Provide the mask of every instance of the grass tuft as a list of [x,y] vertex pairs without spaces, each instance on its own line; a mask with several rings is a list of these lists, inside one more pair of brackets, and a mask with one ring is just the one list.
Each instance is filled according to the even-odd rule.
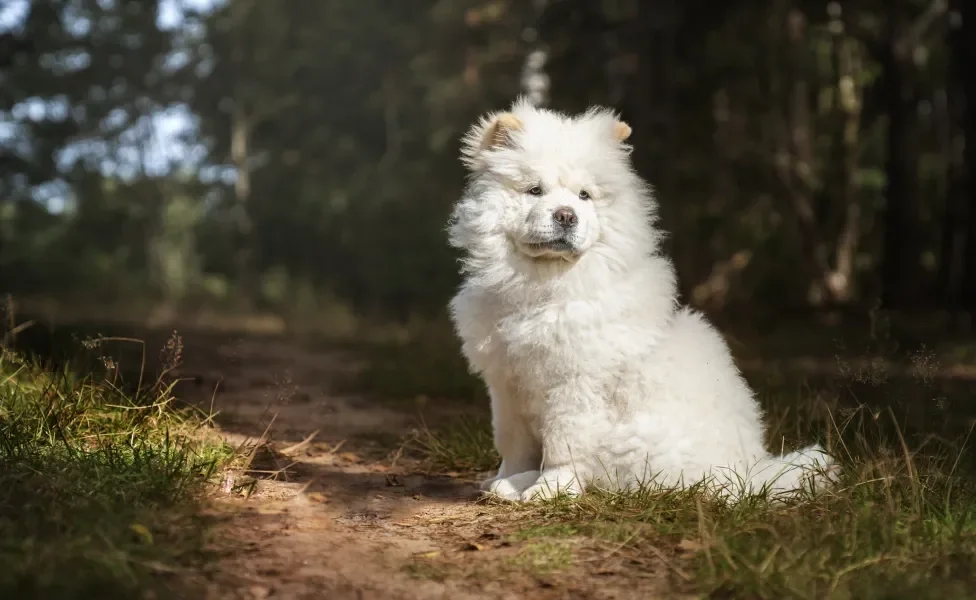
[[528,543],[521,547],[517,553],[508,560],[510,564],[522,570],[538,575],[546,575],[566,569],[572,566],[574,558],[571,543],[566,540],[543,540]]
[[489,422],[482,420],[458,419],[450,426],[433,431],[425,427],[415,433],[408,439],[406,447],[422,455],[430,468],[435,470],[469,472],[482,472],[497,468],[500,462],[500,458],[495,450]]
[[80,376],[67,369],[52,372],[7,350],[0,349],[0,565],[0,598],[109,598],[141,597],[148,591],[171,586],[173,575],[201,556],[207,540],[197,510],[207,481],[232,457],[232,452],[208,426],[203,415],[173,405],[172,384],[162,379],[131,394],[124,393],[114,377]]
[[595,492],[574,501],[559,499],[535,508],[537,516],[546,521],[572,524],[590,537],[614,536],[609,541],[620,543],[622,531],[629,530],[623,546],[636,555],[656,556],[664,546],[675,552],[693,547],[694,552],[687,558],[690,586],[700,593],[732,593],[736,597],[781,598],[931,598],[964,597],[961,591],[976,587],[976,495],[969,483],[947,476],[944,464],[932,464],[912,470],[897,458],[862,461],[849,465],[842,485],[834,492],[786,507],[775,507],[759,497],[731,506],[715,501],[699,490],[661,490],[648,488],[627,494]]
[[[577,539],[606,548],[605,556],[626,557],[631,565],[663,564],[674,573],[676,584],[690,592],[727,597],[772,598],[969,598],[976,589],[976,480],[961,467],[966,445],[929,440],[921,447],[910,451],[902,436],[879,431],[869,436],[867,425],[861,421],[857,431],[844,432],[838,451],[844,463],[842,482],[833,491],[783,506],[757,494],[731,506],[715,499],[702,488],[670,489],[649,486],[627,493],[592,491],[577,499],[560,498],[538,504],[517,506],[513,510],[524,511],[526,526],[512,534],[511,539],[550,549],[569,549],[564,540]],[[428,432],[429,458],[444,468],[455,469],[473,463],[472,456],[490,456],[491,438],[486,424],[481,433],[464,428],[450,428],[440,437]],[[534,571],[534,559],[525,563]]]

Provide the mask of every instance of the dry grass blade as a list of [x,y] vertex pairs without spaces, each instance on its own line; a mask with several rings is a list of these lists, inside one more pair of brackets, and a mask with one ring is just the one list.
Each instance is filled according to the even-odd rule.
[[197,518],[198,500],[219,468],[232,459],[232,452],[193,411],[175,408],[170,385],[157,385],[127,394],[110,380],[79,376],[67,369],[53,373],[4,349],[0,354],[0,502],[5,518],[0,520],[0,597],[83,597],[96,588],[103,597],[127,597],[155,586],[153,574],[178,572],[181,559],[199,553],[206,541]]

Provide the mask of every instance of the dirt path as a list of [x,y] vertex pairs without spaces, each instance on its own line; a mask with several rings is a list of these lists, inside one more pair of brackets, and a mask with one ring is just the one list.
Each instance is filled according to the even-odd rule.
[[[421,473],[415,461],[398,453],[399,440],[419,424],[417,407],[333,393],[336,381],[358,367],[348,357],[334,352],[304,350],[285,342],[245,341],[221,344],[186,360],[187,369],[197,368],[196,400],[206,404],[215,385],[220,390],[212,400],[221,428],[234,444],[271,437],[266,449],[256,455],[252,467],[258,480],[247,498],[236,488],[241,480],[229,481],[213,505],[222,520],[217,545],[224,554],[205,585],[208,598],[448,599],[489,598],[658,598],[663,580],[650,564],[646,580],[637,582],[615,575],[610,556],[598,561],[575,549],[573,568],[548,572],[520,559],[523,548],[507,534],[519,528],[513,511],[481,501],[473,478]],[[458,409],[428,407],[422,416],[429,423],[457,415]]]

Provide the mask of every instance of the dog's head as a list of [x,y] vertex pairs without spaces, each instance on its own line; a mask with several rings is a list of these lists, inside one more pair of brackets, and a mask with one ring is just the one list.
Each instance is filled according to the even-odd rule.
[[508,262],[576,262],[589,253],[618,254],[634,251],[644,254],[654,249],[648,219],[652,206],[646,187],[630,168],[630,147],[625,143],[632,129],[608,109],[593,109],[573,118],[519,101],[509,111],[486,115],[463,138],[462,160],[472,174],[468,189],[454,211],[450,233],[452,244],[486,260],[504,253]]

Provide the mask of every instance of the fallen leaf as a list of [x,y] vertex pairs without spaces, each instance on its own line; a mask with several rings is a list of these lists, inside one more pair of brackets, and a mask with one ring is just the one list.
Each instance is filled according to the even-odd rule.
[[362,462],[362,458],[358,455],[354,453],[350,452],[337,453],[337,457],[348,462],[355,463]]
[[416,555],[416,557],[421,558],[433,558],[440,555],[442,553],[439,551],[431,551],[422,553]]
[[308,500],[317,503],[324,503],[328,501],[328,496],[321,492],[310,492],[305,495]]
[[258,600],[263,600],[269,597],[271,593],[271,589],[267,587],[258,585],[253,585],[251,588],[252,597]]
[[693,553],[698,551],[702,549],[703,545],[699,542],[694,540],[687,539],[683,539],[676,544],[675,549],[680,552]]
[[130,524],[130,530],[134,532],[144,543],[149,544],[153,544],[153,537],[150,531],[146,526],[136,523]]

